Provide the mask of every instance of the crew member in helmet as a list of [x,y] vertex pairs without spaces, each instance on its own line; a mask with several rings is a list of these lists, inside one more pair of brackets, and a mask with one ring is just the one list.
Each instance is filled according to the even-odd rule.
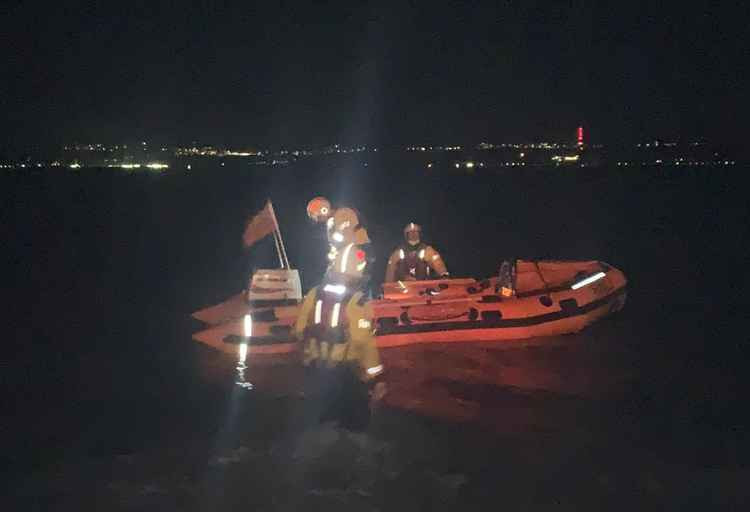
[[[364,251],[363,245],[371,244],[366,228],[360,223],[359,216],[356,210],[346,207],[339,208],[334,210],[329,201],[322,197],[316,197],[308,203],[307,211],[308,215],[314,222],[326,224],[329,247],[328,257],[329,263],[329,269],[341,264],[341,258],[352,251],[356,247],[359,251]],[[372,259],[368,256],[359,265],[362,271],[367,264],[372,264]]]
[[304,299],[294,327],[294,335],[302,343],[303,363],[307,373],[306,385],[312,396],[310,401],[312,414],[319,420],[328,419],[338,420],[343,427],[358,431],[365,428],[369,420],[368,401],[373,405],[385,395],[385,384],[382,380],[383,368],[375,341],[372,307],[364,291],[369,275],[368,257],[362,245],[369,243],[366,230],[360,225],[355,210],[342,208],[319,220],[327,223],[329,241],[331,245],[330,262],[321,284],[308,292]]
[[[328,254],[329,266],[336,266],[340,267],[342,259],[346,257],[353,251],[366,254],[364,246],[370,244],[370,240],[366,229],[359,222],[359,217],[356,211],[350,208],[339,208],[326,221],[329,250]],[[369,260],[366,258],[358,263],[360,270],[364,270]]]
[[449,276],[446,266],[440,254],[432,247],[424,243],[421,238],[421,226],[411,222],[403,229],[405,242],[391,253],[386,270],[385,282],[423,280],[441,278],[445,278]]

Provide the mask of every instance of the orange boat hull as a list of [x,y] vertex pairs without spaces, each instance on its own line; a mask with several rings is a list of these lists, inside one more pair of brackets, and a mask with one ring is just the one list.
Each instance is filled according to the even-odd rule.
[[[575,333],[601,318],[622,308],[625,303],[627,282],[623,273],[615,268],[597,261],[577,262],[545,261],[541,262],[519,261],[514,297],[502,297],[496,278],[480,281],[470,279],[410,282],[385,285],[384,298],[372,301],[375,316],[377,344],[383,348],[423,343],[446,342],[501,341]],[[253,317],[253,335],[248,344],[250,354],[286,354],[295,352],[299,346],[291,340],[290,330],[296,316],[297,305],[254,307],[234,297],[222,304],[196,312],[193,316],[213,326],[193,335],[193,339],[220,350],[236,355],[238,343],[244,342],[242,317],[249,312]],[[596,281],[582,285],[586,276]]]

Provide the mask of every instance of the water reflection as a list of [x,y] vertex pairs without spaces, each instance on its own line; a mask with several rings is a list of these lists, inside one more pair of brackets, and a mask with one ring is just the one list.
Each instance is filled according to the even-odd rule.
[[248,349],[247,343],[240,343],[239,348],[238,363],[236,368],[237,372],[238,379],[236,383],[239,387],[250,390],[254,388],[253,384],[247,381],[245,375],[245,370],[249,369],[246,364],[246,360]]

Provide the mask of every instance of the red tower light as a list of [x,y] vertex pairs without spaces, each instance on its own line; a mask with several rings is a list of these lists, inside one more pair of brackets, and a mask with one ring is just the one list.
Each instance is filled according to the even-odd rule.
[[583,143],[583,139],[584,135],[583,132],[583,128],[584,127],[580,126],[577,129],[577,145],[582,147]]

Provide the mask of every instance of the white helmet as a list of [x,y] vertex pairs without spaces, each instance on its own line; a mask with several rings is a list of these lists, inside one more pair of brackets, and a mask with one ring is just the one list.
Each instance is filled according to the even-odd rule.
[[418,245],[421,240],[421,233],[422,229],[420,225],[411,222],[405,226],[403,231],[406,242],[411,245]]

